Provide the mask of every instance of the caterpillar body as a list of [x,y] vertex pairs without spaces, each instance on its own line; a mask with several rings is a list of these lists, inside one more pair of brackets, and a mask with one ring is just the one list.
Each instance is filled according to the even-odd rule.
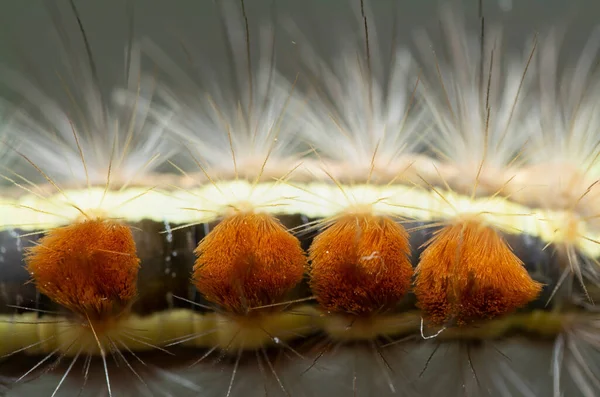
[[[455,6],[441,13],[443,40],[434,40],[430,33],[416,32],[416,52],[399,44],[397,24],[388,29],[372,14],[370,2],[350,2],[345,11],[356,21],[327,27],[342,37],[330,61],[320,55],[308,32],[291,17],[268,23],[248,1],[217,1],[211,9],[223,33],[218,45],[230,62],[225,68],[208,61],[185,40],[177,40],[187,62],[178,65],[162,46],[134,34],[134,7],[125,7],[130,30],[125,38],[124,82],[109,92],[103,87],[92,40],[78,5],[71,1],[68,7],[48,6],[56,27],[65,68],[59,75],[64,101],[46,93],[40,79],[4,67],[2,84],[20,100],[2,102],[0,229],[0,390],[7,395],[249,395],[564,395],[594,396],[600,388],[597,372],[600,318],[594,304],[599,298],[600,231],[597,221],[599,115],[598,80],[594,73],[600,38],[595,30],[571,69],[559,70],[558,32],[532,34],[518,53],[505,49],[502,31],[491,26],[480,3],[479,30],[468,31]],[[296,70],[286,74],[280,70],[281,47],[289,50]]]

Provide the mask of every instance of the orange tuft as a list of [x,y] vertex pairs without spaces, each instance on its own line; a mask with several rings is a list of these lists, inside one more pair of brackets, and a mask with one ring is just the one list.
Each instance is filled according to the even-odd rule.
[[369,215],[347,215],[340,218],[314,239],[309,252],[311,262],[310,283],[312,290],[321,306],[328,311],[347,313],[357,315],[366,315],[392,308],[404,297],[410,287],[413,269],[409,259],[410,249],[407,231],[393,220],[384,217]]
[[136,248],[130,228],[112,221],[104,220],[87,220],[82,222],[56,228],[47,233],[40,241],[38,245],[29,249],[25,258],[27,268],[39,291],[57,303],[72,311],[94,319],[109,317],[119,313],[137,294],[136,284],[140,261],[136,254]]
[[512,312],[535,299],[541,291],[542,285],[531,279],[521,261],[512,251],[497,231],[476,221],[467,221],[447,226],[440,230],[422,253],[416,271],[415,291],[419,307],[424,310],[432,323],[438,325],[449,323],[464,325],[480,320],[489,319]]
[[196,288],[209,300],[230,311],[244,315],[251,308],[277,303],[294,287],[302,280],[306,263],[306,257],[297,238],[290,234],[277,219],[267,214],[239,213],[225,218],[201,241],[195,251],[197,258],[193,271],[193,277]]

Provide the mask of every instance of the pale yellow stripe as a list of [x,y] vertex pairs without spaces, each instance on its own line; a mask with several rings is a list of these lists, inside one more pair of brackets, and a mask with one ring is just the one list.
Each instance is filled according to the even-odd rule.
[[380,214],[424,221],[453,219],[457,214],[480,213],[486,221],[508,233],[524,233],[538,237],[545,242],[572,244],[588,256],[594,258],[600,256],[600,233],[573,212],[529,208],[499,197],[474,199],[439,189],[435,191],[401,185],[363,185],[343,186],[343,190],[332,183],[297,183],[292,185],[283,183],[261,183],[254,186],[245,180],[210,184],[189,190],[157,191],[139,188],[105,192],[102,188],[66,191],[44,198],[29,194],[16,199],[0,198],[0,229],[7,229],[19,225],[24,231],[45,230],[69,223],[82,216],[77,207],[90,215],[99,213],[105,216],[133,222],[145,219],[174,224],[200,223],[214,221],[232,208],[248,205],[270,214],[302,214],[314,218],[329,217],[345,210],[350,206],[373,203],[373,211]]

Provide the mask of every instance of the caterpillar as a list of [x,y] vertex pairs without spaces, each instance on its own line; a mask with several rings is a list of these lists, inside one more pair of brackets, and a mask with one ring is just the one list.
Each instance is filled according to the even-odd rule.
[[[61,64],[49,85],[26,59],[24,70],[2,67],[2,83],[7,99],[2,101],[0,230],[0,390],[7,395],[276,395],[595,395],[600,387],[596,372],[598,349],[598,235],[595,203],[598,175],[597,30],[593,31],[578,57],[565,60],[571,66],[561,70],[560,31],[546,28],[521,37],[519,51],[506,48],[503,32],[489,21],[488,5],[479,4],[473,30],[455,4],[436,12],[440,27],[415,31],[413,46],[401,42],[400,16],[406,6],[391,1],[382,17],[378,2],[350,1],[308,28],[272,4],[267,18],[249,1],[217,1],[199,18],[218,21],[209,38],[227,60],[223,65],[204,53],[199,39],[175,33],[168,46],[136,33],[141,6],[127,3],[120,13],[128,28],[118,44],[125,50],[120,84],[106,88],[95,48],[103,43],[86,28],[95,15],[75,2],[46,4]],[[319,29],[338,40],[322,54]]]

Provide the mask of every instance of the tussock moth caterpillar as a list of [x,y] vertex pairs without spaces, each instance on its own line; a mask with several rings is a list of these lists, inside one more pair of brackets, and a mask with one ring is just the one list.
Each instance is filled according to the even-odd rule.
[[[425,49],[410,56],[371,12],[369,2],[350,2],[358,22],[331,55],[340,62],[321,62],[300,27],[287,32],[295,42],[279,42],[280,30],[258,21],[250,2],[219,2],[212,15],[223,17],[221,49],[229,56],[227,68],[195,55],[189,43],[183,44],[184,62],[174,63],[158,47],[143,41],[142,56],[127,50],[129,84],[116,93],[117,108],[106,108],[111,96],[100,95],[90,35],[79,33],[78,63],[68,70],[81,82],[69,106],[59,106],[35,83],[7,73],[8,85],[26,97],[6,129],[2,147],[13,159],[3,157],[2,248],[16,270],[25,263],[34,280],[26,285],[26,272],[2,283],[3,317],[0,330],[3,341],[2,381],[14,396],[49,380],[48,394],[77,392],[122,395],[342,395],[460,393],[502,395],[594,394],[597,316],[593,304],[597,291],[595,276],[598,240],[593,209],[595,160],[595,78],[589,57],[594,35],[577,69],[569,97],[557,92],[557,101],[544,101],[553,78],[552,37],[541,33],[521,55],[507,54],[485,18],[479,34],[463,32],[461,20],[446,16],[444,41],[449,51]],[[576,178],[558,172],[537,177],[555,148],[568,148],[557,159],[576,168]],[[279,71],[282,45],[301,55],[292,74]],[[526,358],[533,349],[547,367],[531,378]],[[42,374],[38,380],[13,382],[31,369]],[[138,78],[139,62],[150,60],[153,72]],[[76,32],[87,20],[68,7]],[[100,226],[98,237],[90,238],[82,227]],[[547,127],[548,113],[566,120]],[[109,267],[120,255],[128,258],[120,267]],[[568,192],[554,198],[534,191]],[[95,254],[88,260],[72,254],[77,251]],[[115,282],[97,276],[108,269]],[[25,370],[3,372],[19,362]],[[76,227],[75,238],[59,238]],[[24,259],[22,245],[34,246]],[[120,122],[105,122],[122,111]],[[378,42],[392,37],[392,48]],[[63,333],[64,323],[76,333]],[[62,288],[46,289],[47,281]],[[93,309],[85,302],[92,293]]]

